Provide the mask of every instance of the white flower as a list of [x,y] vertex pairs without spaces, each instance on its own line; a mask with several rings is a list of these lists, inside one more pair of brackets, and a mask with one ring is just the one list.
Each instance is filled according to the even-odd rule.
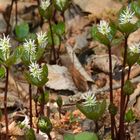
[[133,53],[140,53],[140,42],[135,43],[137,42],[134,43],[129,46],[129,51]]
[[97,25],[98,31],[104,35],[108,35],[108,34],[111,30],[110,26],[109,28],[109,23],[104,20],[101,20],[99,25]]
[[56,0],[56,4],[61,8],[61,11],[65,5],[66,1],[67,0]]
[[28,54],[30,58],[30,60],[31,62],[34,58],[35,60],[36,47],[35,40],[34,40],[28,39],[30,40],[25,40],[26,42],[25,41],[23,45],[25,50]]
[[45,11],[50,5],[50,0],[41,0],[41,2],[40,7]]
[[92,91],[88,91],[87,93],[82,95],[82,99],[86,100],[85,101],[84,103],[83,101],[83,105],[86,106],[95,106],[96,104],[96,99],[95,95]]
[[10,39],[8,35],[6,38],[5,34],[3,34],[3,38],[0,38],[0,50],[1,50],[3,54],[2,54],[4,58],[4,60],[7,60],[9,58],[10,54],[10,49],[11,45],[10,44]]
[[129,7],[128,6],[125,10],[124,9],[120,15],[120,19],[119,17],[120,24],[133,23],[137,22],[136,21],[135,19],[134,21],[134,11],[133,13]]
[[40,69],[40,67],[36,62],[32,62],[29,67],[30,75],[34,77],[34,78],[38,78],[36,79],[41,80],[41,74],[43,70],[41,67]]
[[38,43],[40,47],[44,48],[46,46],[47,42],[47,36],[46,32],[44,33],[41,32],[36,34],[37,36]]

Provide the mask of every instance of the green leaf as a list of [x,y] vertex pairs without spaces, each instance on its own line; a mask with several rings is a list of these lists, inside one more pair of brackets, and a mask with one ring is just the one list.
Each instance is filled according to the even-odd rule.
[[131,95],[134,91],[135,89],[132,83],[128,80],[127,80],[124,85],[123,90],[125,95]]
[[53,10],[53,5],[50,6],[46,9],[48,10],[45,10],[40,7],[39,8],[39,12],[41,16],[48,20],[52,18],[54,11],[53,12],[54,8]]
[[24,22],[25,23],[22,23],[18,25],[16,25],[15,29],[15,33],[18,40],[20,41],[24,41],[24,40],[27,36],[29,32],[29,25],[28,24]]
[[131,110],[133,109],[130,109],[126,112],[125,117],[125,121],[129,123],[135,120],[135,116],[133,111]]
[[88,132],[84,132],[80,133],[76,135],[75,136],[75,140],[98,140],[98,136],[97,138],[96,134]]
[[[48,92],[44,92],[46,93],[42,93],[40,96],[39,94],[38,101],[40,104],[43,102],[46,104],[48,103],[49,99],[49,93]],[[44,94],[44,95],[43,96],[43,94]]]
[[[54,33],[53,34],[54,44],[57,46],[61,45],[60,44],[60,39],[58,35]],[[52,44],[52,38],[51,33],[52,32],[48,31],[48,36],[47,34],[48,40],[48,45],[51,46]]]
[[72,134],[65,134],[64,136],[64,140],[98,140],[98,138],[95,133],[87,132],[82,132],[76,135]]
[[41,59],[42,58],[45,51],[45,48],[40,48],[40,46],[37,50],[36,55],[36,59],[37,61]]
[[75,134],[64,134],[64,140],[75,140],[74,135]]
[[[140,17],[140,4],[139,6],[138,2],[132,2],[130,6],[131,6],[131,8],[135,13],[135,14],[139,19]],[[140,3],[140,2],[139,1],[139,3]]]
[[55,6],[58,11],[64,12],[68,7],[70,3],[70,1],[68,0],[59,0],[59,5],[57,1],[58,0],[55,0]]
[[128,52],[127,57],[127,64],[130,66],[134,65],[138,60],[139,58],[139,54],[137,53]]
[[48,69],[46,65],[44,65],[43,68],[43,70],[41,74],[41,80],[38,80],[38,78],[35,78],[28,73],[26,71],[25,76],[26,80],[30,83],[39,87],[41,87],[45,85],[45,84],[48,80],[47,76],[48,78]]
[[60,36],[64,34],[65,32],[65,23],[63,22],[59,22],[58,24],[54,24],[53,26],[53,30],[56,34]]
[[27,129],[25,133],[25,140],[36,140],[35,133],[33,129],[31,128],[29,129]]
[[109,113],[115,116],[117,114],[118,108],[114,105],[116,104],[110,104],[108,108],[109,109]]
[[0,121],[2,118],[2,112],[0,108]]
[[59,95],[56,101],[58,106],[58,107],[62,107],[63,103],[61,95],[60,97]]
[[77,108],[89,119],[96,121],[100,119],[104,113],[106,109],[106,102],[104,99],[103,102],[97,102],[95,106],[85,106],[81,104],[76,104]]
[[5,75],[5,68],[4,67],[0,67],[0,79],[2,79]]
[[128,35],[133,32],[137,30],[138,29],[137,24],[138,23],[133,24],[131,23],[127,23],[125,24],[118,24],[118,28],[122,33],[126,33]]
[[44,116],[43,116],[39,118],[38,125],[39,129],[43,132],[49,134],[51,132],[52,128],[52,124],[49,118],[48,118]]
[[98,32],[98,30],[96,26],[93,26],[92,29],[92,37],[96,40],[105,45],[108,46],[110,43],[109,39],[104,35],[102,33]]

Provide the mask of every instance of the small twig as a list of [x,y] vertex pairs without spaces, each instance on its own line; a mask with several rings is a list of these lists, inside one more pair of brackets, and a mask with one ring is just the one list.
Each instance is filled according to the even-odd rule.
[[14,0],[11,1],[10,9],[8,15],[9,13],[7,23],[6,34],[10,33],[9,32],[10,22],[12,9],[13,8]]

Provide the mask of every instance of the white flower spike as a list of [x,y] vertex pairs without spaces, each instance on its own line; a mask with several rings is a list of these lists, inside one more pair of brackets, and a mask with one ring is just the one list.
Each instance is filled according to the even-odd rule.
[[23,45],[25,50],[28,54],[30,58],[30,62],[31,61],[35,58],[36,48],[35,40],[28,39],[30,40],[25,40],[24,44]]
[[87,106],[91,106],[89,107],[93,106],[92,107],[96,105],[96,99],[95,95],[92,91],[88,91],[86,94],[82,95],[82,99],[84,99],[86,101],[82,103],[84,104],[82,105]]
[[47,42],[47,36],[46,32],[43,33],[41,32],[36,34],[37,36],[38,43],[40,47],[44,48],[46,46]]
[[110,34],[111,28],[109,27],[109,23],[104,20],[101,20],[99,25],[97,25],[97,27],[98,31],[104,35],[108,35],[109,32]]
[[129,46],[129,51],[133,53],[140,53],[140,42],[136,42],[132,44]]
[[10,44],[10,40],[9,36],[5,36],[5,34],[3,34],[3,38],[0,38],[0,49],[1,49],[3,54],[2,54],[4,58],[4,60],[7,60],[9,58],[10,54],[10,49],[11,45]]
[[41,2],[40,7],[45,11],[50,5],[50,0],[41,0]]
[[132,23],[132,24],[136,22],[135,18],[134,20],[134,15],[135,13],[131,11],[131,10],[128,6],[125,10],[124,9],[120,15],[120,19],[119,17],[120,24]]
[[56,0],[56,3],[61,9],[62,10],[66,2],[66,0]]
[[29,67],[30,75],[34,77],[35,78],[37,78],[40,82],[41,80],[41,74],[43,70],[36,62],[32,62]]

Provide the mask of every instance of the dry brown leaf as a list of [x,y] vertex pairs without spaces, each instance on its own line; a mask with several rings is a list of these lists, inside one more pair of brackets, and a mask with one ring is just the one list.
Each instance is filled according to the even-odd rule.
[[69,69],[72,76],[74,82],[79,91],[80,91],[84,92],[88,90],[88,84],[86,80],[85,79],[77,69],[72,65]]

